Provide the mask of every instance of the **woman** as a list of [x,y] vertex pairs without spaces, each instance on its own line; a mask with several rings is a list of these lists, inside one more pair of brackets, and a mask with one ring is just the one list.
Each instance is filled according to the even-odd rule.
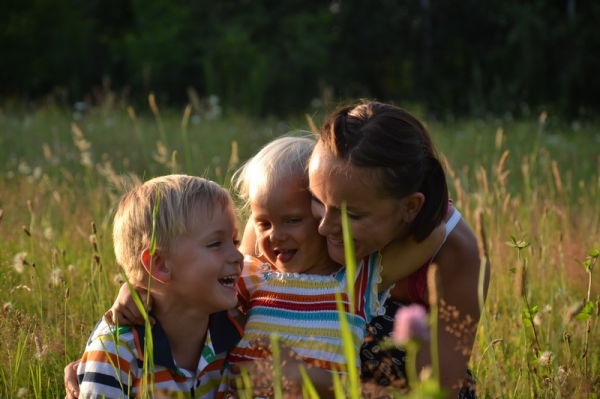
[[[430,137],[423,124],[406,111],[391,105],[372,102],[353,106],[343,107],[332,113],[323,126],[309,165],[310,190],[313,196],[313,214],[320,219],[319,233],[327,238],[329,256],[342,265],[344,261],[340,208],[346,202],[353,235],[357,260],[370,254],[386,264],[386,269],[405,268],[396,243],[409,236],[418,241],[423,240],[440,222],[447,221],[447,238],[433,258],[439,269],[439,294],[442,305],[438,322],[438,342],[441,385],[452,392],[451,397],[473,395],[463,388],[465,372],[471,352],[480,315],[478,300],[478,288],[480,261],[476,237],[457,211],[449,205],[444,171],[437,157]],[[391,333],[390,317],[372,321],[370,335],[362,350],[363,378],[371,377],[384,384],[390,379],[402,377],[404,359],[392,359],[393,353],[375,353],[371,350],[376,342]],[[420,303],[427,306],[427,264],[415,270],[402,270],[406,277],[393,288],[393,299],[405,303]],[[426,344],[418,357],[418,368],[431,364],[429,351]],[[489,272],[486,267],[484,293],[487,289]],[[389,303],[388,314],[393,314],[394,303]],[[381,373],[378,367],[382,366],[389,371]]]

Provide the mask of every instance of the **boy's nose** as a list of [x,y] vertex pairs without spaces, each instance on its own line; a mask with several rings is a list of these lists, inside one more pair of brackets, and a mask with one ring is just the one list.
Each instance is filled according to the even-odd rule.
[[244,257],[242,253],[236,248],[235,247],[231,254],[230,259],[229,258],[230,263],[239,265],[241,267],[242,266]]

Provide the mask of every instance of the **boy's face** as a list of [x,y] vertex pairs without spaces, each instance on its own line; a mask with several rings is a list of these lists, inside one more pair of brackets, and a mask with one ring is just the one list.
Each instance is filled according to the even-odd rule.
[[318,224],[311,212],[311,203],[310,196],[306,188],[306,179],[301,176],[291,178],[261,198],[253,201],[251,205],[252,216],[260,252],[281,272],[309,273],[314,274],[331,274],[332,263],[328,256],[325,239],[317,233]]
[[198,210],[193,213],[195,220],[189,222],[190,227],[188,231],[173,240],[169,252],[165,259],[171,270],[170,295],[174,295],[184,303],[196,308],[200,307],[208,313],[224,310],[234,307],[237,303],[236,288],[236,282],[241,272],[243,256],[237,249],[237,230],[235,226],[235,217],[231,206],[222,209],[220,205],[216,205],[208,212]]

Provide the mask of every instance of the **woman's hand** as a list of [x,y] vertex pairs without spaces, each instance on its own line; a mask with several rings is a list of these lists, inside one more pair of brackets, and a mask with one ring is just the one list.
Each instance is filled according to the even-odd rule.
[[64,369],[64,383],[66,394],[65,399],[75,399],[79,397],[79,386],[77,376],[77,370],[80,360],[76,360],[68,364]]
[[[114,324],[127,326],[142,325],[144,324],[144,318],[140,310],[135,302],[127,284],[123,284],[120,289],[118,296],[112,306],[104,315],[106,321],[110,324]],[[151,301],[147,302],[147,298],[152,298],[147,295],[147,291],[142,288],[135,288],[147,312],[151,309]],[[150,323],[154,324],[154,320],[151,316]]]

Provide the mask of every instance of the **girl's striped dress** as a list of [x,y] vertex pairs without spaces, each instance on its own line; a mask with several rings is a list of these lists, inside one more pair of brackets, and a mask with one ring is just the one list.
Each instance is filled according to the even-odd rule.
[[354,288],[353,314],[347,286],[347,269],[343,266],[333,275],[320,275],[277,272],[269,265],[253,257],[246,256],[242,276],[238,282],[240,302],[247,309],[247,321],[244,334],[237,347],[230,351],[229,361],[240,362],[267,357],[266,353],[252,344],[253,341],[270,337],[271,333],[276,333],[281,343],[289,347],[305,361],[319,368],[342,371],[346,369],[346,360],[344,355],[340,322],[336,301],[336,292],[340,292],[345,314],[349,323],[357,355],[358,349],[364,340],[366,323],[381,312],[379,303],[383,303],[377,291],[377,287],[381,280],[380,274],[381,266],[374,261],[369,262],[367,258],[358,264],[353,284]]

